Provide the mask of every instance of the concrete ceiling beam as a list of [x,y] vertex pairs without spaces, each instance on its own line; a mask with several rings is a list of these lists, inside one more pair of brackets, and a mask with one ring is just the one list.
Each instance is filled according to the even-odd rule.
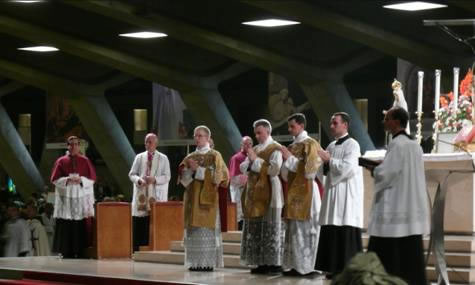
[[[104,160],[115,180],[119,186],[122,193],[128,197],[131,197],[131,184],[128,177],[128,173],[132,164],[135,154],[123,130],[106,100],[104,96],[100,94],[93,94],[97,91],[92,90],[86,86],[25,66],[5,60],[0,59],[0,74],[11,79],[46,90],[52,94],[56,94],[67,97],[73,108]],[[9,140],[3,139],[10,143],[8,144],[0,145],[1,149],[8,153],[16,146],[12,145],[16,140]],[[22,172],[20,175],[31,172],[30,168],[24,167],[16,171]],[[16,156],[26,156],[27,150],[17,150]],[[28,165],[34,164],[30,157],[31,162]],[[13,132],[10,127],[9,132]],[[15,129],[16,137],[18,135]],[[9,137],[4,134],[3,137]],[[39,172],[35,166],[35,170]]]
[[3,86],[0,87],[0,97],[2,97],[9,94],[19,90],[27,86],[25,86],[25,85],[16,81],[12,81]]
[[464,59],[454,55],[443,52],[426,44],[413,40],[407,38],[393,32],[344,16],[321,7],[316,6],[303,1],[276,1],[262,0],[260,1],[244,1],[248,4],[276,14],[276,15],[289,17],[313,28],[332,33],[343,38],[348,39],[389,55],[402,58],[424,67],[437,68],[453,66],[454,62],[462,61]]
[[[204,78],[154,63],[114,49],[99,45],[40,27],[40,26],[21,21],[4,15],[0,15],[0,31],[15,37],[21,38],[40,43],[48,42],[65,52],[85,59],[94,62],[99,63],[143,79],[159,83],[184,93],[197,89],[214,89],[216,84],[208,81]],[[212,119],[215,121],[234,121],[224,103],[222,104],[209,107],[216,108],[227,109],[221,113],[230,115],[225,117],[216,117]],[[230,139],[236,137],[240,137],[240,133],[237,127],[232,130],[232,135],[227,137],[228,141],[222,147],[232,151],[234,143]],[[223,136],[230,130],[217,128],[215,131],[216,136]],[[196,105],[186,105],[190,110],[196,108]],[[56,88],[53,83],[47,86]],[[201,100],[207,101],[206,97]],[[60,90],[65,90],[65,88],[60,88]],[[226,141],[225,136],[222,141]],[[198,113],[199,109],[194,111]]]

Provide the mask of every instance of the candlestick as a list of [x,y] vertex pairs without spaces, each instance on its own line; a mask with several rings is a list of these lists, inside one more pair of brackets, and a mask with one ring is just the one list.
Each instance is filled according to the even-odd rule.
[[423,84],[424,73],[423,71],[419,71],[418,74],[418,87],[417,108],[417,112],[420,113],[422,112],[422,108]]
[[441,71],[440,69],[436,69],[435,72],[435,113],[437,116],[440,106],[440,87]]
[[417,119],[416,130],[416,139],[419,145],[421,143],[422,139],[422,118],[423,112],[421,111],[417,111],[419,112],[416,112]]
[[454,79],[453,84],[453,92],[454,98],[453,96],[454,104],[454,110],[457,110],[458,108],[458,91],[459,73],[459,69],[458,67],[454,67],[453,70]]
[[433,153],[437,153],[438,151],[438,145],[437,145],[439,129],[438,122],[439,119],[438,112],[436,112],[434,111],[435,126],[432,138],[434,143],[433,145],[432,152]]

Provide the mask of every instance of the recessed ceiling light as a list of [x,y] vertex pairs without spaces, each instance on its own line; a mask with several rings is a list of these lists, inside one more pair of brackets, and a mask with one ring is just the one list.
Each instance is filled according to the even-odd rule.
[[385,7],[383,8],[400,10],[411,11],[416,11],[432,9],[441,8],[447,7],[447,5],[440,4],[427,2],[419,1],[414,1],[410,2],[407,2],[396,4],[382,6]]
[[276,19],[264,19],[266,20],[261,20],[244,22],[241,24],[247,25],[265,27],[271,27],[284,26],[300,24],[300,22],[286,20]]
[[20,3],[36,3],[43,2],[43,0],[12,0],[9,2]]
[[18,50],[30,51],[37,52],[49,52],[56,51],[60,50],[56,48],[51,46],[34,46],[32,47],[28,47],[18,48]]
[[120,34],[118,35],[123,37],[140,38],[145,39],[156,38],[165,37],[168,35],[164,33],[151,32],[147,32],[143,31],[145,32],[141,32],[129,33]]

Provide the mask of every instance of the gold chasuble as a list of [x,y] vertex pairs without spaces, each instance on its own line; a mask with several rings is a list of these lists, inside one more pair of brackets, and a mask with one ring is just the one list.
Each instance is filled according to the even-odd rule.
[[[264,216],[267,212],[271,199],[271,195],[272,191],[271,186],[270,179],[268,175],[268,169],[270,165],[269,160],[272,153],[281,148],[280,144],[274,142],[267,146],[265,149],[258,153],[256,153],[258,157],[264,160],[259,173],[251,171],[249,172],[248,177],[247,186],[242,195],[241,200],[244,218],[255,218]],[[257,150],[255,146],[253,150]]]
[[216,217],[219,205],[218,202],[218,189],[219,185],[227,185],[229,182],[229,174],[225,163],[220,153],[212,149],[203,154],[196,153],[192,153],[186,157],[180,165],[180,167],[184,167],[187,159],[192,159],[197,161],[200,167],[205,168],[205,177],[203,181],[195,179],[187,186],[184,195],[184,224],[185,228],[194,227],[203,227],[213,229],[216,227]]
[[286,219],[297,220],[308,220],[310,217],[311,204],[312,198],[312,187],[313,179],[306,179],[306,174],[316,173],[322,162],[322,161],[317,152],[317,151],[322,149],[319,143],[315,140],[311,138],[307,138],[301,142],[292,144],[289,147],[290,152],[299,160],[296,172],[289,172],[288,177],[288,187],[287,198],[285,202],[284,212],[284,216]]

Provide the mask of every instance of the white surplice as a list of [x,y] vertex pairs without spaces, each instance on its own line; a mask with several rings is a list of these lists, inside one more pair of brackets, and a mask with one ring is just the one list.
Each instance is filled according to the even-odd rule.
[[[258,265],[265,265],[282,266],[283,244],[285,233],[282,221],[281,215],[284,202],[282,185],[279,176],[280,170],[283,162],[281,150],[275,150],[270,156],[269,161],[269,165],[267,173],[269,177],[272,191],[270,205],[267,213],[264,217],[244,219],[244,223],[241,247],[241,264],[253,266]],[[247,173],[250,171],[260,174],[261,168],[265,161],[261,158],[257,157],[252,163],[247,157],[240,165],[241,173]],[[258,153],[266,149],[271,144],[275,142],[270,135],[265,142],[255,146],[255,152]]]
[[[306,173],[305,177],[312,180],[312,197],[310,213],[310,218],[307,220],[287,220],[287,227],[285,235],[284,257],[283,270],[294,269],[301,274],[307,274],[313,272],[316,258],[320,228],[318,224],[318,220],[321,204],[321,199],[317,184],[315,180],[317,172],[313,173]],[[292,155],[284,162],[281,173],[283,180],[287,182],[288,173],[297,171],[299,159]],[[310,138],[305,130],[294,138],[293,144],[300,143]]]
[[[152,198],[156,201],[168,201],[168,189],[170,178],[171,178],[169,161],[166,155],[155,150],[149,175],[155,177],[156,183],[142,187],[147,187],[148,200]],[[149,203],[146,203],[147,207],[147,210],[139,209],[138,194],[140,186],[138,184],[139,179],[145,177],[147,173],[148,153],[146,151],[136,155],[133,164],[129,173],[129,177],[133,184],[132,214],[132,216],[139,217],[149,216]]]
[[44,227],[39,220],[35,219],[28,219],[27,222],[31,233],[32,247],[32,256],[47,256],[51,255],[51,252],[49,243],[48,236]]
[[426,185],[424,167],[421,148],[416,141],[409,139],[405,134],[400,134],[395,136],[388,146],[388,150],[382,163],[374,169],[374,195],[368,228],[368,232],[370,236],[384,237],[403,237],[413,235],[429,234],[429,203],[426,191]]
[[48,216],[44,212],[41,216],[42,222],[44,226],[48,237],[50,248],[52,250],[56,222],[52,215],[48,219]]
[[80,184],[68,184],[68,177],[62,177],[52,182],[55,186],[55,204],[53,217],[57,219],[74,220],[80,220],[94,216],[94,202],[95,202],[93,185],[95,181],[82,176],[80,176],[81,182]]
[[4,246],[4,257],[18,257],[20,253],[27,252],[26,256],[31,256],[32,247],[31,234],[27,223],[24,219],[18,218],[14,220],[10,220],[6,222],[5,227],[4,238],[6,242]]
[[[362,169],[358,164],[358,158],[361,156],[359,144],[353,138],[349,138],[339,145],[334,140],[326,149],[330,154],[329,169],[326,175],[324,187],[325,191],[320,212],[319,221],[320,225],[350,226],[362,229],[364,216],[363,209],[364,194],[363,175]],[[324,165],[319,168],[319,173],[323,173]]]
[[244,174],[240,174],[235,176],[231,178],[230,183],[229,189],[231,200],[231,202],[236,204],[236,208],[237,220],[239,222],[243,220],[243,216],[241,198],[243,192],[246,184],[241,182],[248,180],[246,179],[248,178],[243,178]]
[[[224,267],[223,248],[220,220],[219,208],[217,209],[215,228],[211,229],[203,227],[193,227],[185,228],[184,233],[184,239],[183,243],[185,250],[185,257],[184,264],[186,268],[204,268],[208,267],[213,268]],[[195,172],[193,178],[193,171],[190,169],[185,167],[180,177],[180,183],[186,188],[195,179],[202,181],[204,181],[206,168],[199,166]],[[204,147],[199,147],[192,153],[205,154],[211,150],[211,149],[208,143]]]

